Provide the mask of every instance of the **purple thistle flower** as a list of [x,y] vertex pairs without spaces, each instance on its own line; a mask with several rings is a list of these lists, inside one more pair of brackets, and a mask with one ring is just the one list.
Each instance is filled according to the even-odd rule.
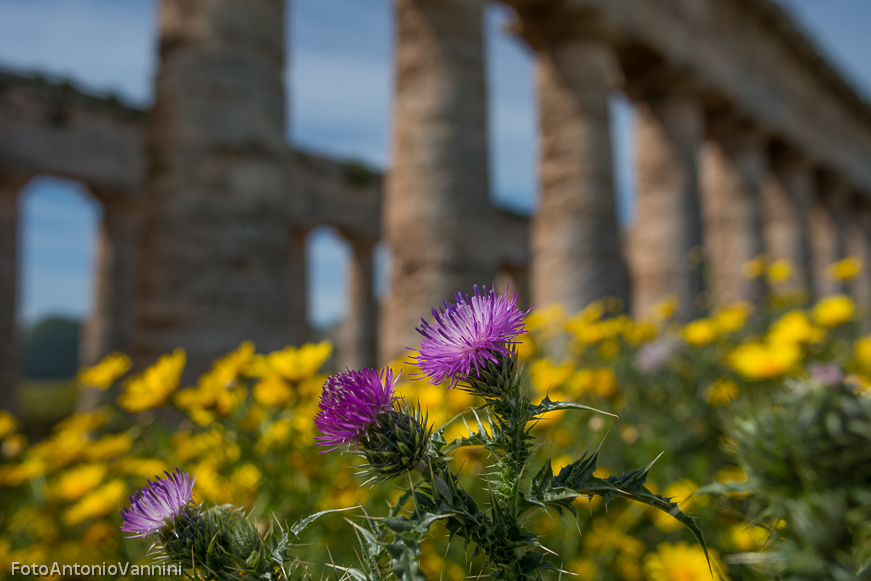
[[421,318],[422,324],[415,329],[423,336],[418,354],[412,358],[434,384],[450,379],[449,388],[453,388],[461,380],[467,380],[473,367],[477,374],[487,361],[498,362],[497,353],[510,357],[509,345],[517,342],[512,340],[525,332],[523,318],[529,311],[525,313],[516,307],[517,293],[497,295],[494,282],[492,288],[481,295],[478,286],[474,285],[474,296],[455,294],[455,303],[444,302],[439,310],[431,309],[436,322],[430,323]]
[[142,537],[159,532],[167,522],[181,513],[183,509],[191,503],[193,487],[195,479],[177,469],[174,473],[165,472],[167,479],[156,478],[155,482],[148,480],[148,486],[144,488],[134,496],[127,497],[132,506],[120,510],[123,522],[121,527],[122,531],[136,533],[126,538]]
[[372,369],[349,371],[329,377],[324,384],[319,404],[320,410],[314,420],[317,427],[324,435],[316,437],[319,445],[334,446],[330,450],[356,442],[367,433],[369,426],[374,423],[378,415],[393,409],[393,403],[396,398],[393,394],[396,381],[391,370],[387,367],[380,375]]

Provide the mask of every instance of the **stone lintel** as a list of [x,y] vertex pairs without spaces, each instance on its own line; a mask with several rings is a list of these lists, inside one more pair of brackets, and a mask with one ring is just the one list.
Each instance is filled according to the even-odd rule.
[[[551,25],[554,37],[561,38],[574,29],[582,30],[594,21],[596,30],[607,31],[607,38],[618,53],[642,49],[660,61],[690,74],[712,102],[725,103],[734,110],[742,112],[768,131],[801,149],[818,165],[831,168],[852,181],[867,195],[871,194],[871,112],[871,106],[834,68],[785,12],[770,0],[506,0],[516,11],[519,22],[512,27],[538,51],[535,39],[547,39]],[[588,38],[588,32],[575,33],[578,39]],[[631,72],[625,70],[628,86],[632,84]],[[535,28],[536,35],[523,32]]]

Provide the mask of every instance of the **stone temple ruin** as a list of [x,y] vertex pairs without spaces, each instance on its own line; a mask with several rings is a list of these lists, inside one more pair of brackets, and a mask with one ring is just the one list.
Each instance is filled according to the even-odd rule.
[[[188,350],[190,374],[202,372],[214,359],[249,338],[263,351],[306,340],[304,236],[315,225],[333,225],[353,246],[348,317],[341,366],[373,365],[400,355],[418,340],[413,329],[420,316],[455,291],[492,280],[508,281],[539,307],[560,302],[571,312],[605,295],[621,297],[640,317],[667,294],[679,298],[681,321],[698,316],[711,304],[763,298],[765,282],[742,277],[741,266],[761,253],[796,264],[796,284],[818,295],[849,289],[868,313],[871,281],[867,273],[843,290],[825,276],[826,265],[845,255],[871,256],[871,107],[829,65],[772,0],[504,0],[516,13],[510,30],[535,53],[538,100],[540,207],[529,219],[495,208],[490,202],[482,24],[483,0],[394,0],[396,30],[392,162],[384,180],[335,161],[290,149],[285,141],[283,0],[160,0],[160,67],[152,111],[139,111],[62,86],[9,74],[0,75],[0,393],[6,406],[18,373],[13,321],[16,301],[16,193],[33,175],[51,174],[80,180],[103,206],[93,312],[84,332],[83,360],[90,364],[114,349],[128,352],[141,365],[181,344]],[[637,219],[625,245],[619,235],[615,207],[608,98],[621,89],[636,103]],[[380,238],[393,253],[389,295],[379,314],[373,292],[373,246]]]

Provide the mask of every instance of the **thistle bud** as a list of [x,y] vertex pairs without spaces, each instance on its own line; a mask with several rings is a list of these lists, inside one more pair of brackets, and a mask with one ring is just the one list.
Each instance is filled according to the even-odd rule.
[[392,409],[378,415],[374,423],[369,427],[367,435],[359,440],[358,448],[368,463],[366,470],[369,474],[377,478],[387,479],[417,468],[425,458],[430,432],[426,427],[427,418],[423,417],[419,408],[413,409],[403,403],[398,410]]
[[[346,447],[363,456],[368,462],[366,472],[377,478],[388,478],[416,468],[425,455],[429,437],[425,419],[419,409],[413,409],[394,395],[395,380],[390,368],[379,374],[372,369],[361,371],[350,371],[332,376],[325,382],[320,402],[320,411],[314,421],[323,435],[318,437],[319,443],[337,448]],[[399,410],[394,406],[401,401]]]

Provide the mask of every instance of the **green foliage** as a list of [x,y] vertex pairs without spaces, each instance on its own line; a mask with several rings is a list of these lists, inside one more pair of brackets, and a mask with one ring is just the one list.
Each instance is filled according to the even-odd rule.
[[[465,390],[483,398],[486,403],[474,409],[478,430],[449,443],[444,438],[444,426],[433,433],[423,467],[417,469],[425,484],[405,491],[415,503],[409,514],[384,517],[377,520],[381,533],[369,532],[363,536],[364,549],[373,557],[369,565],[369,572],[391,573],[401,580],[413,581],[422,578],[417,563],[420,556],[420,546],[436,521],[444,521],[450,536],[463,538],[465,547],[474,544],[473,556],[481,553],[485,558],[483,565],[493,579],[522,580],[541,579],[541,572],[560,570],[545,558],[545,552],[536,535],[527,529],[531,513],[551,508],[560,513],[565,509],[575,512],[572,502],[579,496],[599,496],[608,501],[615,497],[637,501],[668,513],[690,528],[708,555],[700,528],[676,504],[649,491],[644,485],[653,463],[618,477],[603,479],[594,476],[597,454],[585,454],[554,477],[550,457],[534,477],[528,478],[524,472],[540,442],[530,432],[540,417],[554,410],[575,409],[598,411],[586,406],[552,401],[548,396],[540,404],[531,404],[522,378],[516,353],[513,357],[500,357],[462,385]],[[450,467],[450,453],[468,445],[481,446],[495,459],[494,471],[486,475],[481,483],[488,494],[489,509],[483,510]],[[373,543],[386,548],[385,565],[379,552],[372,553]],[[366,572],[354,569],[351,576],[365,578]],[[488,417],[486,428],[480,417],[483,413]]]
[[744,403],[727,425],[727,433],[732,439],[740,464],[749,476],[747,482],[724,489],[712,486],[709,491],[742,492],[753,494],[752,517],[772,532],[771,550],[763,562],[784,581],[809,581],[815,579],[852,580],[871,554],[867,526],[871,518],[871,398],[857,394],[855,388],[841,384],[830,386],[812,382],[791,382],[787,390]]
[[26,332],[23,343],[23,371],[26,378],[33,379],[72,379],[78,371],[78,361],[79,339],[81,325],[78,320],[63,317],[53,316],[41,320]]

